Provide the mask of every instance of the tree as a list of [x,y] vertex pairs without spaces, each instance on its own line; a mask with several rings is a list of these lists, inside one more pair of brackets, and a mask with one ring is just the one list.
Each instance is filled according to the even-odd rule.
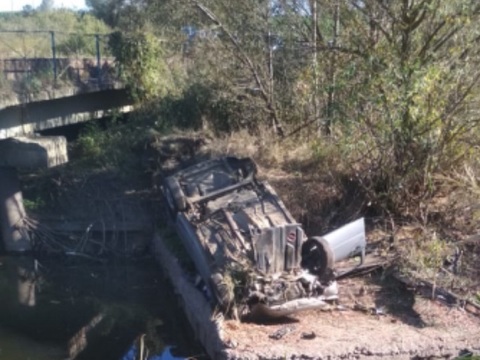
[[[195,51],[183,55],[189,57],[188,73],[198,82],[207,75],[212,88],[252,111],[253,117],[241,121],[244,126],[252,127],[272,119],[276,127],[294,126],[298,129],[322,122],[325,126],[325,133],[360,134],[364,137],[358,144],[365,144],[361,154],[383,169],[377,180],[392,188],[410,179],[425,188],[428,181],[427,176],[454,159],[460,144],[477,124],[470,103],[478,92],[479,30],[479,7],[473,0],[404,0],[400,1],[366,0],[307,1],[289,0],[266,1],[196,0],[171,1],[136,0],[128,2],[142,19],[142,24],[167,40],[165,47],[175,51],[182,36],[181,27],[188,26],[203,32],[216,32],[215,38],[192,39]],[[121,8],[127,5],[121,0],[89,0],[89,4],[114,3]]]
[[53,10],[55,1],[53,0],[42,0],[42,1],[38,8],[39,11],[49,11]]
[[119,19],[126,4],[126,0],[86,0],[87,7],[91,8],[93,15],[102,20],[110,26],[115,27],[118,23]]
[[151,34],[145,31],[137,33],[124,34],[118,31],[111,34],[110,39],[110,46],[120,68],[122,76],[125,82],[130,88],[133,96],[138,100],[146,101],[166,95],[170,89],[169,75],[168,68],[163,59],[163,51],[158,40]]
[[412,0],[396,1],[366,0],[361,2],[351,1],[343,4],[341,17],[342,27],[342,44],[334,48],[336,52],[350,58],[350,71],[341,73],[341,81],[350,80],[350,87],[337,102],[341,104],[343,113],[352,120],[349,127],[361,136],[355,148],[361,160],[369,159],[370,168],[362,171],[373,174],[367,187],[370,193],[393,202],[391,208],[401,203],[418,203],[418,199],[434,192],[433,175],[439,171],[449,169],[470,151],[466,143],[474,134],[480,120],[473,108],[479,94],[480,28],[479,24],[480,6],[475,1],[457,0],[446,2],[439,0]]
[[23,6],[22,10],[22,14],[25,16],[29,16],[33,14],[35,12],[34,8],[30,5],[27,5]]
[[[245,28],[245,18],[242,19],[243,25],[234,29],[240,32],[240,37],[229,29],[228,25],[222,22],[213,12],[198,1],[193,1],[194,5],[216,26],[220,29],[225,36],[225,44],[232,50],[232,54],[249,74],[258,94],[264,105],[264,109],[270,116],[274,130],[280,136],[284,135],[283,125],[276,107],[274,95],[271,46],[270,42],[271,38],[271,34],[269,24],[269,19],[271,12],[270,5],[267,1],[265,7],[251,7],[257,11],[252,11],[253,18],[257,17],[261,19],[258,32],[244,31],[252,29]],[[250,21],[248,25],[254,26],[259,24]],[[255,57],[263,53],[259,59]]]

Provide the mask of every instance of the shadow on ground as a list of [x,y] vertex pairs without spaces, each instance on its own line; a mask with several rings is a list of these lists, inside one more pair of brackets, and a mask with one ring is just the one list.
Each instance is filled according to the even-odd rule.
[[406,288],[404,284],[389,275],[384,276],[380,271],[360,278],[352,278],[341,280],[340,285],[340,300],[341,304],[349,308],[365,313],[366,316],[374,316],[376,317],[389,316],[392,322],[401,322],[407,325],[419,328],[425,328],[427,324],[415,308],[416,302],[416,297],[414,292]]

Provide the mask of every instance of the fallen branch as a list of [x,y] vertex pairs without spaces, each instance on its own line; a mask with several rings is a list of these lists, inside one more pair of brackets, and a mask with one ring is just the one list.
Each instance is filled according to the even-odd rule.
[[410,289],[424,297],[438,300],[451,306],[457,306],[474,315],[480,316],[480,306],[469,299],[465,299],[460,296],[445,289],[437,286],[428,281],[419,279],[410,279],[398,273],[394,273],[393,276],[402,283],[406,285]]
[[73,256],[85,258],[86,259],[104,263],[105,261],[106,263],[106,259],[99,258],[88,255],[87,254],[73,251],[68,251],[64,254],[68,256]]

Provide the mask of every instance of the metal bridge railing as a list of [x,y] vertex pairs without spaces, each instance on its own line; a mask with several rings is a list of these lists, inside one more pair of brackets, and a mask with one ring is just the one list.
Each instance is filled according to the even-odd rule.
[[18,82],[25,79],[40,79],[44,82],[51,82],[55,84],[60,80],[72,82],[78,85],[88,85],[95,84],[101,86],[107,86],[118,80],[118,72],[115,67],[115,62],[109,51],[108,42],[109,34],[90,34],[68,33],[53,31],[11,30],[0,30],[0,70],[3,74],[3,78],[8,82]]

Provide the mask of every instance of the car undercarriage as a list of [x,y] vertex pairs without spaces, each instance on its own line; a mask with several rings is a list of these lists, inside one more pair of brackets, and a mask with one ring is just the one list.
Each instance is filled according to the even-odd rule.
[[334,267],[337,253],[344,257],[363,254],[365,246],[363,219],[358,220],[345,231],[339,232],[329,241],[324,237],[307,237],[302,227],[293,217],[270,185],[257,179],[255,165],[251,159],[222,158],[203,162],[181,171],[165,179],[163,190],[179,236],[207,290],[213,306],[218,306],[226,315],[238,317],[254,314],[266,317],[282,316],[301,310],[323,307],[327,301],[337,297]]

